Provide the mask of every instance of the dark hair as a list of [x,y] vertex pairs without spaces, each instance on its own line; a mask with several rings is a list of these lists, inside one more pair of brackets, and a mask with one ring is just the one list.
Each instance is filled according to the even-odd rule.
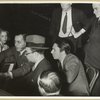
[[70,40],[67,38],[62,38],[58,37],[55,42],[58,46],[60,48],[60,52],[61,51],[65,50],[66,54],[72,53],[73,51],[73,45],[71,41],[72,40]]

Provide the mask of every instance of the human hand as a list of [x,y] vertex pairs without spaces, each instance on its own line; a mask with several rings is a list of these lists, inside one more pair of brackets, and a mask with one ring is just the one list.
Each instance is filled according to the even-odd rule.
[[73,27],[72,26],[71,32],[75,34],[73,34],[74,38],[77,38],[81,35],[85,33],[85,29],[82,28],[80,31],[76,32],[75,31]]

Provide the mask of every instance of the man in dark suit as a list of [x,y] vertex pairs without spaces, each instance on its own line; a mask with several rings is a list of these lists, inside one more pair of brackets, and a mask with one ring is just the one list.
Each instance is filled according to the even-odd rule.
[[74,49],[74,53],[76,53],[76,50],[82,46],[81,35],[86,32],[87,28],[88,28],[87,24],[88,22],[87,18],[83,12],[79,10],[72,7],[70,6],[73,4],[67,3],[61,3],[61,8],[56,9],[53,13],[51,25],[50,30],[50,35],[52,39],[52,43],[54,43],[54,41],[55,41],[57,37],[66,38],[64,37],[69,37],[73,43]]
[[[0,77],[13,79],[14,78],[18,77],[23,76],[30,71],[31,67],[30,68],[31,65],[28,61],[26,57],[24,55],[25,50],[26,46],[26,38],[25,34],[19,34],[15,36],[15,47],[11,48],[10,48],[7,50],[1,53],[0,54],[0,62],[1,64],[4,60],[4,63],[8,63],[11,62],[17,65],[16,66],[16,67],[11,66],[13,67],[12,70],[8,70],[8,72],[2,73],[0,73]],[[2,72],[2,69],[1,70]]]
[[[10,49],[4,51],[1,53],[0,54],[0,63],[4,63],[4,65],[1,69],[0,78],[0,88],[6,90],[6,91],[15,95],[21,94],[21,92],[17,91],[17,88],[21,88],[21,83],[22,85],[20,78],[24,78],[21,76],[24,76],[30,72],[32,67],[33,63],[28,62],[28,61],[25,55],[26,43],[26,35],[24,34],[19,34],[15,36],[15,47],[11,48],[8,48]],[[5,66],[8,64],[9,65],[9,63],[13,64],[14,66],[11,65],[8,69],[9,70],[4,71],[8,66]]]
[[[91,83],[95,82],[94,83],[93,87],[90,83],[91,88],[92,87],[91,91],[91,95],[96,96],[100,96],[100,4],[93,3],[92,5],[95,16],[93,16],[89,24],[90,24],[91,28],[91,33],[90,31],[89,39],[85,47],[85,57],[84,62],[87,68],[88,69],[90,70],[89,73],[86,74],[89,75],[90,80],[92,78],[95,76],[95,80],[94,78],[95,81],[93,81],[93,78],[91,81]],[[96,72],[96,76],[95,74]]]
[[33,67],[32,66],[32,71],[27,75],[25,76],[23,80],[22,79],[23,84],[21,88],[24,88],[20,91],[24,91],[24,94],[21,95],[24,95],[39,96],[40,94],[38,88],[37,80],[39,76],[43,71],[50,70],[51,68],[51,64],[47,60],[44,55],[45,50],[49,48],[45,47],[44,46],[45,42],[45,38],[43,36],[37,35],[29,35],[28,37],[27,35],[26,41],[27,41],[26,56],[29,61],[35,63]]

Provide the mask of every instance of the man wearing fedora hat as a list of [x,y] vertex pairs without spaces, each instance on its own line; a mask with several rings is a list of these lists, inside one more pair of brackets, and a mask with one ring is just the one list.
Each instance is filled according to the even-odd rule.
[[44,37],[40,35],[30,35],[26,37],[27,46],[26,51],[26,56],[30,63],[31,62],[35,63],[36,64],[32,67],[32,71],[25,77],[23,81],[25,84],[23,84],[23,88],[26,87],[27,87],[26,92],[27,96],[29,93],[29,95],[33,95],[35,96],[40,95],[38,88],[37,80],[39,75],[43,72],[47,70],[51,70],[52,69],[50,64],[49,61],[48,62],[44,55],[45,50],[49,49],[47,48],[49,47],[45,47],[45,37]]

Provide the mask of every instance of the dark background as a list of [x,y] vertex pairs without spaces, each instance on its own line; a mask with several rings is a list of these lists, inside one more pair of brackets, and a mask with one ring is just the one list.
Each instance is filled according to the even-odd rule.
[[[8,31],[9,33],[10,39],[9,44],[12,46],[14,42],[13,43],[13,39],[15,35],[16,34],[20,33],[33,34],[42,34],[48,36],[50,24],[51,23],[51,19],[52,13],[55,8],[60,7],[60,5],[56,3],[57,4],[53,4],[47,3],[49,4],[0,4],[0,28],[2,28]],[[84,3],[80,4],[82,3],[76,4],[77,3],[71,5],[79,9],[83,10],[84,13],[86,13],[87,17],[91,17],[93,15],[93,11],[92,6],[93,5],[85,3],[83,4]]]

